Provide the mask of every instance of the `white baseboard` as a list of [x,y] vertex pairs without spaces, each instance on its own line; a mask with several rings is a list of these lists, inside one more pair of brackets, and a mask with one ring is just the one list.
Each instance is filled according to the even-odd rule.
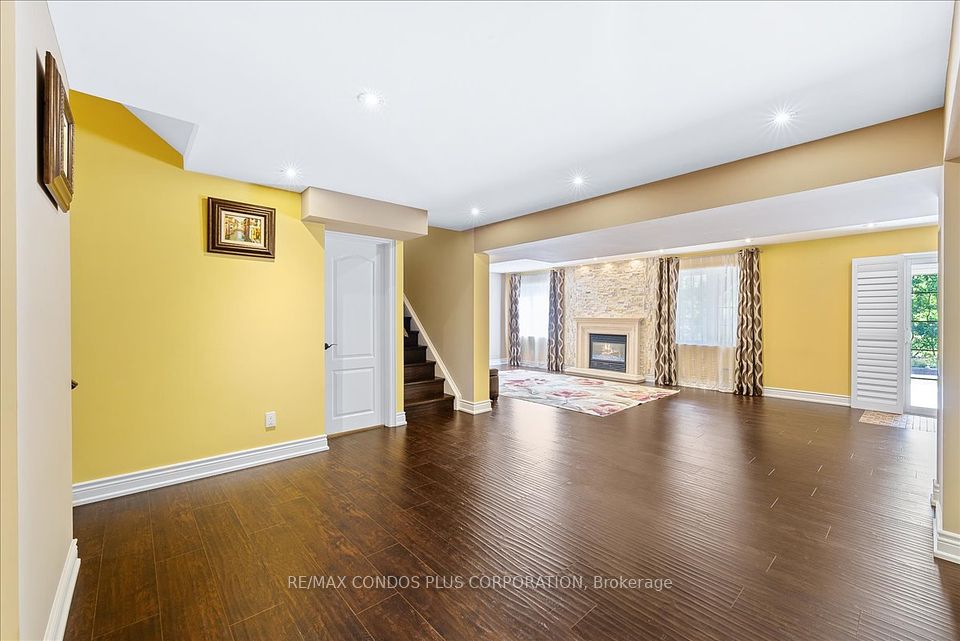
[[933,551],[935,557],[955,563],[960,564],[960,534],[944,530],[942,520],[942,507],[938,500],[935,511]]
[[803,401],[840,406],[850,406],[850,396],[805,391],[770,387],[763,387],[763,396],[782,399]]
[[509,363],[509,359],[499,359],[490,359],[489,364],[491,368],[494,368],[510,364]]
[[492,411],[492,404],[490,400],[481,401],[476,403],[460,399],[455,401],[455,408],[459,411],[474,415]]
[[120,475],[73,484],[73,505],[81,505],[224,473],[309,454],[329,450],[326,434],[318,436],[209,457]]
[[67,554],[49,615],[43,639],[47,641],[63,641],[69,612],[81,562],[78,555],[77,539],[73,539],[68,547]]
[[397,412],[393,423],[387,427],[396,427],[403,426],[407,424],[405,412],[401,411]]

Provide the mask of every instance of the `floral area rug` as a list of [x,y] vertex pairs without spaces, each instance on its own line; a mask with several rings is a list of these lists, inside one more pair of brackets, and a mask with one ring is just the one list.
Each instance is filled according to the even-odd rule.
[[676,394],[677,390],[662,389],[576,376],[525,370],[499,370],[500,395],[599,416],[606,416],[645,403]]

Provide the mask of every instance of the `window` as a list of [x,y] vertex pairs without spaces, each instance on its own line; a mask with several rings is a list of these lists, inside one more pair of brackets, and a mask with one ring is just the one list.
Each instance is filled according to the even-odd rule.
[[542,273],[523,274],[521,278],[518,313],[519,317],[519,328],[521,337],[539,337],[546,338],[548,334],[549,306],[549,272]]
[[520,361],[525,366],[545,368],[547,364],[548,326],[549,316],[549,290],[550,276],[548,271],[543,273],[522,274],[520,287],[518,313],[521,348]]
[[738,269],[737,264],[684,269],[681,262],[678,285],[676,336],[678,345],[724,346],[729,347],[735,346],[736,336],[738,296]]

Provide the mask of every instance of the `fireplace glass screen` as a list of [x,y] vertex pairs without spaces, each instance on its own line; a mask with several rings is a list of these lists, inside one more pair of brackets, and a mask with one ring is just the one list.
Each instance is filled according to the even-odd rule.
[[612,334],[596,334],[590,333],[590,350],[589,367],[595,369],[601,369],[613,371],[626,372],[626,335]]

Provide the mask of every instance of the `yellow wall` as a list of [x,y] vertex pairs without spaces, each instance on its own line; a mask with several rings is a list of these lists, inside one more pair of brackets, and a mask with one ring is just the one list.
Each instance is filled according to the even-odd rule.
[[[183,171],[180,156],[119,104],[75,92],[70,96],[76,121],[77,193],[72,213],[73,367],[80,386],[74,393],[74,481],[81,481],[317,435],[324,432],[324,314],[323,301],[324,259],[322,226],[301,223],[299,194]],[[212,196],[276,207],[276,261],[205,253],[206,196]],[[278,412],[278,428],[267,433],[263,414],[270,409]]]
[[843,395],[850,395],[851,321],[851,262],[853,258],[930,251],[937,250],[937,227],[925,227],[766,246],[761,248],[761,278],[764,343],[764,386],[771,387]]

